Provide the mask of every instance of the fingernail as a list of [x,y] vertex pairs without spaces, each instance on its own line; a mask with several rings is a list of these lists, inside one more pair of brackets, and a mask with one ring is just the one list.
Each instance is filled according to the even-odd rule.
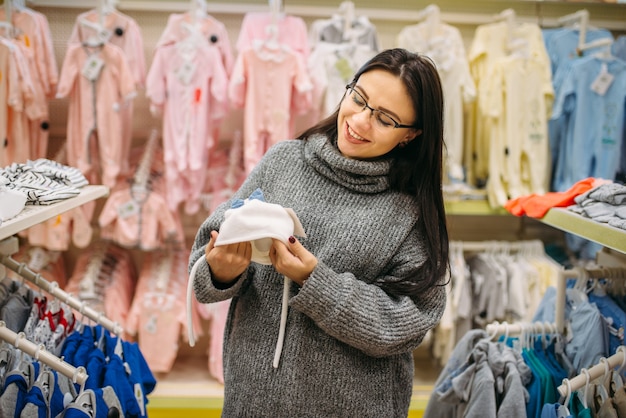
[[297,241],[296,240],[294,236],[290,236],[288,240],[290,240],[288,241],[293,244]]

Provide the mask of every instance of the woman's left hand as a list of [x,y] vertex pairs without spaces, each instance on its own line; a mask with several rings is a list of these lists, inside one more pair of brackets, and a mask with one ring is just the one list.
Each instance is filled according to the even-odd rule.
[[301,245],[301,243],[294,237],[290,237],[287,246],[279,240],[273,239],[273,243],[269,253],[270,258],[275,269],[280,273],[302,286],[313,270],[317,265],[318,261],[316,257]]

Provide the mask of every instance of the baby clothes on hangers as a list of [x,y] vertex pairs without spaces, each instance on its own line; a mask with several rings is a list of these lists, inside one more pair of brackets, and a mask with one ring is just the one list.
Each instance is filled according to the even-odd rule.
[[168,44],[158,47],[148,74],[146,95],[151,100],[151,106],[162,109],[163,125],[163,144],[167,198],[170,210],[175,212],[181,202],[188,201],[188,213],[196,213],[200,205],[199,198],[204,185],[210,149],[218,141],[213,136],[226,113],[228,77],[221,62],[218,49],[201,36],[197,29],[190,28],[191,32],[186,39],[177,43]]
[[68,251],[71,243],[78,248],[86,248],[91,242],[93,229],[82,208],[75,208],[23,231],[18,235],[27,239],[30,245],[35,246],[39,246],[51,251]]
[[[136,280],[136,274],[134,265],[127,250],[109,243],[103,253],[93,249],[87,249],[78,256],[74,270],[67,283],[65,291],[77,296],[80,300],[88,302],[93,308],[104,313],[108,319],[119,324],[124,328],[127,316],[129,311]],[[82,314],[74,309],[74,315],[82,321]]]
[[298,16],[288,15],[281,15],[275,23],[272,13],[262,12],[250,12],[245,14],[241,25],[240,30],[236,44],[236,49],[239,54],[253,46],[255,41],[267,38],[266,28],[274,23],[277,27],[277,43],[288,46],[291,50],[300,55],[303,62],[306,62],[310,53],[310,48],[306,24],[302,18]]
[[243,151],[245,172],[249,173],[269,148],[280,141],[292,138],[291,131],[292,116],[305,113],[311,108],[312,92],[312,85],[301,57],[287,49],[282,49],[278,54],[264,50],[260,43],[241,52],[237,58],[229,86],[229,96],[232,107],[244,109]]
[[464,181],[463,162],[464,128],[464,106],[475,100],[477,94],[475,85],[469,70],[469,65],[465,48],[460,31],[457,27],[441,22],[433,24],[427,21],[404,27],[398,35],[396,41],[397,46],[431,57],[435,63],[442,82],[443,93],[446,98],[444,102],[444,136],[446,140],[446,162],[448,175],[451,180]]
[[163,46],[177,43],[185,39],[188,35],[188,31],[185,29],[184,24],[195,24],[209,42],[213,45],[217,47],[220,54],[222,65],[227,75],[231,74],[234,63],[234,56],[226,27],[223,23],[208,14],[200,19],[196,18],[189,13],[173,13],[168,16],[168,21],[156,45],[157,49]]
[[[135,19],[117,10],[105,14],[103,19],[104,27],[111,33],[108,42],[118,47],[122,50],[134,80],[136,89],[145,88],[145,81],[147,70],[144,52],[144,43],[140,27]],[[134,110],[133,102],[129,102],[119,110],[121,121],[121,150],[122,172],[127,172],[130,168],[128,160],[132,139],[132,125]],[[91,10],[78,15],[67,44],[79,44],[87,40],[90,35],[90,29],[80,23],[84,20],[96,23],[99,19],[98,10]]]
[[7,277],[0,284],[0,293],[4,293],[4,297],[0,302],[0,318],[4,321],[7,328],[17,333],[23,330],[29,316],[34,300],[34,294],[31,288],[19,282]]
[[[12,15],[12,23],[19,33],[15,41],[20,45],[28,61],[35,95],[32,100],[36,103],[37,114],[29,114],[28,122],[29,126],[30,152],[29,159],[44,158],[47,152],[49,119],[48,100],[52,98],[58,79],[58,72],[54,55],[51,36],[47,18],[42,13],[34,11],[28,8],[17,9]],[[0,19],[5,19],[5,11],[0,9]]]
[[30,157],[29,127],[27,114],[35,103],[32,75],[30,73],[27,60],[21,48],[12,40],[0,38],[0,67],[5,77],[5,82],[0,83],[0,98],[7,100],[2,102],[1,121],[6,122],[0,125],[1,144],[0,165],[8,165],[14,162],[26,162]]
[[[132,304],[126,325],[126,331],[136,338],[142,353],[153,372],[164,373],[171,371],[179,349],[178,343],[180,338],[187,339],[188,331],[186,330],[184,297],[187,281],[186,265],[188,258],[188,251],[181,251],[173,253],[164,253],[159,251],[148,254],[144,262],[137,284]],[[194,308],[194,329],[196,333],[202,333],[197,312]]]
[[97,145],[102,171],[102,183],[110,187],[114,186],[121,172],[122,162],[122,123],[119,110],[136,95],[136,91],[133,76],[121,49],[115,45],[107,44],[92,48],[77,44],[69,44],[63,63],[56,98],[70,97],[67,130],[67,160],[71,166],[79,168],[83,174],[91,173],[94,164],[88,146],[93,133],[97,131]]
[[124,247],[133,248],[137,247],[146,250],[152,250],[162,247],[167,240],[173,239],[179,242],[183,242],[183,238],[180,234],[183,228],[178,226],[179,222],[171,211],[165,198],[159,194],[147,190],[136,193],[131,186],[114,191],[107,200],[101,212],[98,222],[102,230],[102,236]]

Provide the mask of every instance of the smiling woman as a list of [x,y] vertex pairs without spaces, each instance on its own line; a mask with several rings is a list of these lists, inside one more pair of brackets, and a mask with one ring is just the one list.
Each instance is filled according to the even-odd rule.
[[[359,159],[375,157],[385,154],[397,146],[404,146],[422,132],[416,129],[416,124],[401,124],[395,120],[413,120],[414,118],[410,97],[400,79],[394,75],[383,70],[374,70],[364,74],[354,87],[349,86],[342,101],[338,117],[338,147],[344,156]],[[366,100],[370,97],[384,105],[376,108],[371,107]],[[394,107],[400,110],[394,112]]]
[[[268,151],[233,198],[244,199],[260,187],[267,202],[293,209],[307,235],[300,238],[273,239],[269,253],[270,265],[257,262],[252,255],[252,244],[242,232],[239,242],[216,246],[231,202],[227,202],[208,217],[198,231],[189,261],[194,273],[193,285],[197,299],[204,304],[232,298],[224,343],[224,397],[223,416],[253,416],[261,410],[268,416],[363,416],[407,417],[411,400],[414,374],[413,353],[428,331],[438,323],[445,306],[445,280],[448,263],[448,240],[441,187],[443,138],[443,98],[437,71],[428,59],[400,48],[381,52],[358,70],[335,113],[300,135],[297,140],[279,142]],[[278,324],[284,337],[280,362],[273,361]]]

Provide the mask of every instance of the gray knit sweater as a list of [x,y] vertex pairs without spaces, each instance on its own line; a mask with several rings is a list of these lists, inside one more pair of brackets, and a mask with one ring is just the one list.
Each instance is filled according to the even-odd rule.
[[[272,363],[279,331],[283,277],[270,266],[252,263],[232,287],[222,291],[212,285],[208,263],[200,263],[193,288],[197,298],[202,304],[232,298],[224,339],[225,395],[223,417],[406,417],[412,392],[413,376],[412,352],[441,317],[445,303],[445,289],[438,285],[416,298],[388,296],[377,284],[406,276],[424,262],[423,244],[415,226],[419,212],[413,197],[389,190],[388,176],[390,160],[362,161],[344,158],[326,137],[318,136],[305,141],[291,140],[280,142],[269,150],[236,194],[235,198],[247,198],[257,187],[262,190],[267,202],[293,208],[308,235],[300,241],[320,261],[302,288],[292,282],[285,339],[279,367],[274,370]],[[208,217],[197,233],[190,259],[190,267],[203,255],[211,230],[218,230],[229,205],[228,201]]]

